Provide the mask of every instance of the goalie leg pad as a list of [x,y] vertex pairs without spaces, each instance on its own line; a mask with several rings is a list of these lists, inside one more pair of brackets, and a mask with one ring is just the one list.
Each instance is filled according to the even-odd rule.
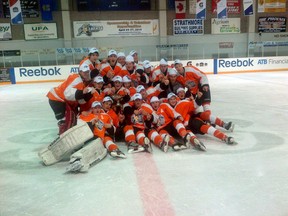
[[69,155],[75,150],[79,148],[84,145],[84,142],[90,139],[94,136],[90,128],[87,123],[83,123],[85,124],[80,124],[73,127],[68,130],[62,134],[47,147],[41,150],[38,154],[40,158],[41,158],[45,165],[51,165],[62,160],[65,156]]
[[[71,166],[67,167],[67,172],[71,171],[76,172],[87,172],[89,168],[99,162],[106,157],[107,153],[107,149],[105,148],[101,139],[97,137],[97,139],[91,141],[85,146],[70,156],[70,165]],[[77,169],[73,168],[74,166],[75,168],[74,163],[78,163],[77,167],[79,168]]]

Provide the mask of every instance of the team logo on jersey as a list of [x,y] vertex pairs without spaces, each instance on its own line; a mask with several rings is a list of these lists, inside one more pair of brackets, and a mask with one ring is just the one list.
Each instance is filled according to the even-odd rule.
[[141,115],[137,115],[133,114],[131,117],[131,122],[134,124],[144,123],[143,120],[143,116]]
[[185,86],[189,89],[191,89],[195,87],[196,85],[194,81],[188,80],[185,82]]
[[99,120],[100,121],[96,121],[98,122],[94,125],[98,128],[96,129],[102,130],[104,126],[104,125],[103,121]]
[[157,124],[158,127],[164,125],[165,123],[165,119],[163,115],[159,115],[159,118]]

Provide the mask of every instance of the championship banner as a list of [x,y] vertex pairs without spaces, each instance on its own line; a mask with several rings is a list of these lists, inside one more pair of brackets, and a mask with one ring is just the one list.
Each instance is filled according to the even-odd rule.
[[285,13],[286,11],[286,0],[258,0],[258,13],[264,12],[269,13],[280,12]]
[[206,19],[206,0],[197,0],[196,9],[196,19]]
[[240,18],[232,18],[222,19],[212,18],[211,21],[211,34],[230,34],[241,33],[241,31]]
[[286,17],[259,17],[258,24],[258,30],[259,32],[270,33],[282,32],[286,32]]
[[247,16],[253,15],[253,0],[243,0],[244,15]]
[[53,20],[52,11],[52,2],[53,4],[52,0],[40,0],[41,14],[43,22],[44,21],[51,21]]
[[189,0],[189,14],[196,14],[196,4],[197,0]]
[[[21,10],[23,19],[24,18],[32,18],[39,17],[39,4],[38,0],[20,0]],[[11,17],[10,13],[9,0],[2,0],[1,2],[2,2],[0,7],[3,6],[3,12],[4,18],[9,18]]]
[[10,12],[11,18],[11,24],[23,24],[23,20],[22,16],[20,0],[10,0],[9,3]]
[[[241,1],[239,0],[227,0],[227,14],[239,14],[241,11]],[[217,13],[217,3],[220,1],[218,0],[212,0],[212,13]]]
[[202,19],[174,19],[173,22],[173,35],[203,35],[204,33],[204,20]]
[[77,38],[101,37],[110,37],[133,36],[155,36],[159,35],[159,19],[153,20],[122,20],[100,21],[73,21],[74,37]]
[[0,23],[0,40],[10,40],[12,39],[11,28],[10,23]]
[[175,0],[175,7],[176,19],[185,19],[186,11],[186,0]]
[[217,18],[219,19],[223,19],[227,18],[227,1],[225,0],[219,0],[217,3]]
[[24,24],[24,28],[25,40],[38,40],[53,39],[57,39],[57,28],[56,23],[36,23],[34,24]]

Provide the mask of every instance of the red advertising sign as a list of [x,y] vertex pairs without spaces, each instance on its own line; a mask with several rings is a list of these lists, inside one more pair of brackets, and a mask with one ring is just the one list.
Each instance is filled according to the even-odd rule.
[[[241,11],[241,5],[240,0],[227,0],[227,10],[228,14],[239,14]],[[212,13],[216,13],[217,11],[217,3],[220,1],[218,0],[212,0]]]

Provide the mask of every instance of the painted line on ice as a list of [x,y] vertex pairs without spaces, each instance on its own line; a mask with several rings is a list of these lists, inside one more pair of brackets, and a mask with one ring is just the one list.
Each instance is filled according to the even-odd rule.
[[139,187],[139,190],[143,205],[144,211],[144,216],[164,216],[162,215],[169,216],[175,216],[175,212],[171,203],[168,195],[165,190],[165,186],[163,183],[152,154],[146,153],[138,153],[133,155],[133,159],[136,170],[136,175]]

